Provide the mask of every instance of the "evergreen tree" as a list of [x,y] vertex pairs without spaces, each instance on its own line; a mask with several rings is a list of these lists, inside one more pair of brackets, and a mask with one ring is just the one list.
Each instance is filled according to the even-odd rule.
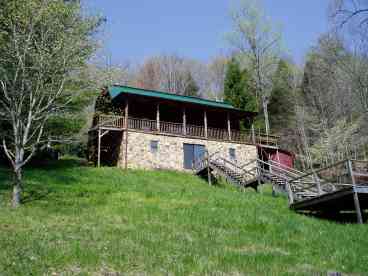
[[279,130],[283,128],[286,128],[294,112],[293,107],[294,105],[292,92],[293,94],[292,82],[293,74],[291,70],[290,66],[285,60],[280,60],[278,67],[274,75],[273,80],[273,88],[269,104],[270,124],[273,130]]
[[258,107],[257,102],[255,95],[251,77],[247,70],[242,71],[238,62],[234,59],[232,59],[227,66],[227,70],[225,78],[224,87],[224,100],[230,103],[236,107],[246,111],[257,111]]

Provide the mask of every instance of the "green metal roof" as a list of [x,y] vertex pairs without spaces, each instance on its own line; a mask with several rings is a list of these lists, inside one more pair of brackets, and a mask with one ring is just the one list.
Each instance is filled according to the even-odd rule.
[[150,90],[143,89],[126,86],[113,86],[109,88],[109,93],[112,99],[117,97],[122,94],[132,94],[137,95],[157,98],[194,104],[198,104],[206,106],[229,109],[236,111],[243,111],[237,108],[236,108],[230,104],[224,102],[220,102],[216,101],[203,99],[195,97],[178,95],[165,92]]

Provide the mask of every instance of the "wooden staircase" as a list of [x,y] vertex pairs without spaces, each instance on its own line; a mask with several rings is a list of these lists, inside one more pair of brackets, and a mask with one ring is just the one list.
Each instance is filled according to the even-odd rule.
[[[300,212],[323,212],[327,213],[345,211],[355,211],[357,215],[357,223],[363,223],[363,210],[368,210],[368,161],[348,160],[341,161],[333,165],[306,173],[288,167],[280,163],[273,161],[265,161],[258,159],[253,160],[245,164],[241,165],[222,157],[217,153],[211,155],[206,154],[193,163],[193,169],[196,175],[207,178],[211,185],[211,178],[221,176],[225,178],[227,182],[241,188],[246,188],[251,187],[257,190],[258,186],[265,183],[271,183],[273,187],[273,192],[282,192],[288,195],[289,203],[289,207],[294,210]],[[334,174],[338,179],[332,179]],[[349,172],[344,173],[344,168]],[[347,181],[349,177],[352,181]],[[343,168],[338,169],[339,166]]]
[[210,155],[206,154],[193,163],[193,169],[196,175],[207,178],[211,184],[210,178],[213,177],[221,176],[225,178],[227,182],[241,188],[254,188],[256,191],[260,184],[268,183],[272,183],[274,191],[287,192],[287,183],[292,178],[298,176],[302,173],[284,166],[283,165],[273,161],[265,162],[259,159],[255,159],[245,164],[238,164],[223,157],[222,157],[217,153]]

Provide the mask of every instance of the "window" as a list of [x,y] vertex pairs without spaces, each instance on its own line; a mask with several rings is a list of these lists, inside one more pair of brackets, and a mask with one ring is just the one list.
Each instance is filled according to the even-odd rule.
[[158,151],[158,143],[160,142],[153,140],[150,142],[150,149],[151,153],[157,153]]
[[236,160],[236,152],[234,148],[230,148],[229,151],[229,153],[230,159],[235,160]]

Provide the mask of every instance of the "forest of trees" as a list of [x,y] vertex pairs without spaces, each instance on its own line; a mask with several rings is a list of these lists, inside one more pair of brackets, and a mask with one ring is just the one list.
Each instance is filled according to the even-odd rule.
[[110,84],[119,83],[150,89],[157,89],[185,95],[192,95],[211,99],[228,101],[242,109],[259,112],[255,126],[281,136],[281,146],[295,153],[301,167],[307,169],[314,165],[325,164],[354,154],[363,156],[366,151],[367,136],[368,84],[368,38],[365,33],[368,26],[368,5],[362,1],[344,0],[331,0],[328,12],[330,27],[329,31],[321,35],[317,42],[306,55],[305,64],[295,64],[282,48],[282,31],[273,28],[276,24],[265,15],[261,6],[254,1],[242,1],[230,14],[233,24],[233,31],[226,35],[229,47],[228,53],[217,56],[207,63],[175,55],[159,55],[147,59],[141,64],[130,64],[121,68],[113,67],[106,70],[122,72],[109,80]]
[[0,75],[0,110],[1,144],[16,173],[40,147],[51,143],[63,151],[84,154],[87,141],[87,132],[92,120],[95,99],[102,87],[114,84],[127,85],[179,94],[229,102],[242,109],[259,113],[255,122],[256,127],[281,135],[281,146],[296,153],[299,165],[306,168],[355,152],[365,153],[367,143],[368,79],[368,6],[364,1],[344,0],[331,0],[329,11],[330,30],[319,38],[318,42],[306,55],[305,64],[295,64],[282,48],[282,31],[273,27],[277,25],[266,16],[257,1],[241,1],[230,13],[232,31],[226,35],[228,50],[206,62],[174,54],[159,54],[148,58],[139,64],[127,62],[122,65],[114,65],[98,50],[96,35],[105,18],[82,16],[79,1],[43,1],[39,0],[19,1],[0,1],[0,48],[1,52]]

